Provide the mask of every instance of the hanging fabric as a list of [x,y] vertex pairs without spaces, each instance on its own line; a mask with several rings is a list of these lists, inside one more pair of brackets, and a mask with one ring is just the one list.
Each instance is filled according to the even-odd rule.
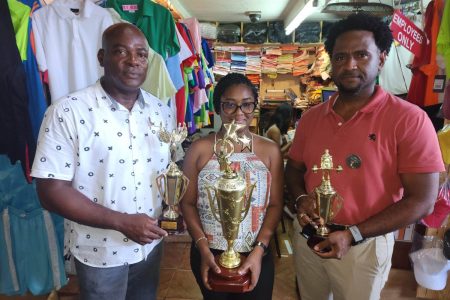
[[[30,10],[26,11],[26,6],[14,0],[0,1],[0,45],[0,68],[2,71],[0,74],[0,103],[0,126],[2,129],[0,133],[0,154],[6,154],[9,158],[12,164],[20,160],[23,172],[28,181],[32,181],[29,176],[31,163],[34,157],[35,149],[27,106],[28,106],[28,96],[26,86],[26,77],[20,53],[16,44],[15,29],[13,26],[12,16],[8,5],[10,2],[14,11],[14,18],[22,19],[24,15],[28,15]],[[28,26],[21,26],[16,19],[13,24],[18,24],[18,34],[26,35]],[[21,51],[22,55],[26,58],[26,47]]]
[[180,49],[175,30],[175,24],[172,16],[169,10],[160,5],[147,0],[108,0],[106,6],[114,9],[121,17],[123,19],[137,26],[143,32],[147,39],[151,48],[161,55],[165,59],[178,53]]
[[425,22],[424,31],[429,41],[429,44],[424,44],[420,58],[415,56],[412,66],[413,77],[411,83],[408,93],[407,100],[410,102],[420,106],[426,106],[433,105],[438,103],[438,94],[433,92],[434,78],[438,70],[436,59],[437,48],[436,43],[440,22],[439,12],[443,10],[443,0],[432,0],[428,5],[425,14]]
[[95,83],[103,74],[103,68],[101,68],[97,59],[97,53],[101,46],[101,39],[103,31],[113,23],[109,13],[103,8],[96,5],[91,1],[75,0],[57,0],[33,13],[33,26],[36,45],[36,56],[40,72],[48,71],[50,91],[53,102],[70,93],[81,89]]

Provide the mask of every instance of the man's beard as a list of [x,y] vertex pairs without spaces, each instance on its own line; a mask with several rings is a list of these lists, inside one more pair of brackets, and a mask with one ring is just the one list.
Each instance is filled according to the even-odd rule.
[[362,84],[358,84],[357,86],[351,87],[347,87],[344,85],[340,83],[336,83],[335,81],[336,86],[338,87],[338,91],[342,93],[349,94],[357,94],[361,91],[363,86]]

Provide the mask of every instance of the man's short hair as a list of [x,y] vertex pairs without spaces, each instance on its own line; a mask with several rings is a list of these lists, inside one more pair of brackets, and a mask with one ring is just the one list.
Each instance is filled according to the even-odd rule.
[[326,41],[325,42],[325,48],[329,55],[332,55],[336,40],[340,35],[349,31],[360,30],[368,31],[372,32],[375,40],[375,43],[380,51],[388,54],[393,40],[393,36],[388,24],[384,22],[378,17],[365,13],[357,13],[350,15],[346,18],[337,22],[329,29]]

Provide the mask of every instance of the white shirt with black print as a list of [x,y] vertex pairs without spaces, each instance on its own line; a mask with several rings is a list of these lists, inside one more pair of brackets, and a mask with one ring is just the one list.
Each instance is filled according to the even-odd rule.
[[[158,128],[154,126],[150,127],[150,121],[157,125],[161,124],[170,132],[174,127],[176,121],[170,109],[157,98],[141,89],[141,95],[131,111],[109,97],[98,82],[87,88],[69,95],[49,107],[45,115],[40,131],[37,150],[31,175],[38,178],[52,178],[71,181],[74,188],[96,203],[116,211],[132,214],[137,213],[145,213],[155,219],[161,215],[161,199],[156,184],[156,177],[166,170],[169,160],[169,146],[158,139]],[[76,258],[87,265],[98,267],[110,267],[139,262],[144,259],[161,240],[156,240],[149,244],[142,246],[127,238],[119,231],[95,228],[69,221],[65,229],[65,245]]]

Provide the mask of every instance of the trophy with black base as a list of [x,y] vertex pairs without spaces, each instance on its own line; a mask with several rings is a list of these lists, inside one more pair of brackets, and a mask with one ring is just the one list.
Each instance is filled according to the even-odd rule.
[[[331,184],[330,173],[333,171],[340,172],[344,169],[339,165],[334,169],[333,161],[328,149],[327,148],[321,158],[321,163],[320,168],[315,165],[312,168],[312,172],[317,173],[320,169],[322,172],[322,183],[314,189],[315,207],[315,213],[321,218],[316,226],[309,224],[304,227],[302,231],[303,235],[308,237],[307,243],[310,248],[314,248],[315,245],[326,239],[331,232],[338,230],[345,230],[342,226],[330,223],[342,207],[343,203],[343,199],[335,190]],[[323,252],[327,252],[330,249],[324,249]]]
[[182,143],[187,136],[187,129],[185,125],[179,126],[171,132],[168,131],[161,126],[158,135],[160,141],[169,144],[171,159],[171,161],[166,171],[157,177],[156,181],[159,192],[162,197],[166,207],[159,219],[159,226],[170,234],[180,233],[180,232],[184,231],[184,224],[182,216],[177,211],[178,204],[186,191],[189,181],[189,180],[178,167],[175,162],[175,155],[177,147]]
[[226,132],[223,138],[218,140],[214,145],[214,152],[218,159],[222,171],[222,175],[217,181],[214,187],[208,186],[206,188],[208,197],[214,218],[221,223],[223,235],[227,242],[227,250],[214,258],[221,271],[219,274],[210,270],[209,275],[209,282],[213,290],[219,292],[234,292],[239,293],[247,291],[250,283],[250,272],[242,275],[237,272],[239,268],[245,260],[244,256],[234,250],[233,245],[238,235],[240,223],[244,220],[249,211],[252,193],[256,184],[248,185],[243,177],[231,168],[229,158],[234,152],[234,142],[245,140],[246,136],[241,138],[235,133],[245,125],[235,124],[233,120],[232,124],[224,124]]

